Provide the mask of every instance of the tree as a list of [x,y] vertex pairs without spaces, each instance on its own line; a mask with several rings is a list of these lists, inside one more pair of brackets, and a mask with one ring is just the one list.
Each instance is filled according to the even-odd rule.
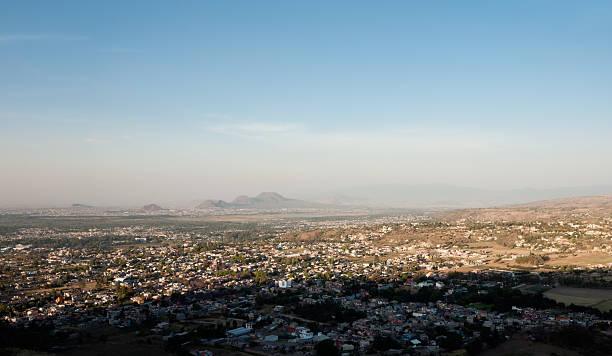
[[12,311],[12,310],[10,307],[10,306],[0,303],[0,316],[10,316]]
[[469,355],[476,355],[480,353],[482,349],[482,341],[479,339],[475,339],[467,344],[466,349]]
[[268,279],[268,276],[266,272],[261,270],[259,270],[255,272],[255,274],[254,281],[259,284],[263,284],[267,283]]
[[117,296],[118,301],[122,301],[127,299],[134,295],[134,291],[129,287],[125,286],[118,286],[116,290]]
[[327,339],[320,342],[315,346],[316,354],[319,356],[336,356],[338,352],[338,350],[335,345],[333,341],[331,339]]
[[463,345],[463,338],[458,334],[454,332],[449,332],[445,335],[446,337],[440,340],[440,346],[445,349],[450,351],[458,349],[462,347]]
[[373,343],[373,348],[380,351],[386,351],[392,349],[401,349],[401,345],[394,339],[390,337],[386,336],[385,337],[381,336],[376,336]]

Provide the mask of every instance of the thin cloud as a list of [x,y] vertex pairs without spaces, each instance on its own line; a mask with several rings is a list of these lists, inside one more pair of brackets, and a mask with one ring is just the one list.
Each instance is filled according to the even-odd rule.
[[141,53],[141,51],[136,49],[128,48],[103,48],[96,50],[97,53],[110,54],[136,54]]
[[93,138],[85,138],[84,141],[85,143],[92,144],[101,144],[106,143],[106,141],[101,139]]
[[262,138],[271,135],[286,135],[292,133],[296,133],[300,125],[259,122],[251,122],[253,123],[212,124],[205,127],[208,131],[220,134],[253,138]]
[[454,150],[477,151],[504,144],[504,139],[487,132],[467,132],[460,130],[441,130],[437,128],[421,127],[399,127],[389,128],[381,127],[380,129],[366,132],[346,130],[319,132],[308,128],[301,124],[291,124],[267,122],[236,122],[231,118],[219,114],[214,117],[226,119],[219,122],[205,126],[205,130],[218,134],[239,137],[247,139],[260,140],[266,139],[290,147],[307,145],[311,147],[318,147],[342,150],[348,147],[360,147],[364,149],[411,150],[418,152],[433,152]]
[[0,44],[5,44],[17,42],[36,41],[59,40],[82,40],[87,39],[87,37],[81,36],[66,36],[62,35],[40,34],[0,34]]
[[247,132],[262,133],[284,133],[294,131],[297,127],[294,125],[274,124],[268,123],[251,123],[247,124],[241,125],[236,126],[236,129]]
[[236,119],[228,115],[216,113],[208,113],[203,116],[207,118],[208,119],[224,121],[237,121]]
[[47,35],[25,34],[0,34],[0,43],[16,42],[21,41],[30,41],[47,39],[50,37]]

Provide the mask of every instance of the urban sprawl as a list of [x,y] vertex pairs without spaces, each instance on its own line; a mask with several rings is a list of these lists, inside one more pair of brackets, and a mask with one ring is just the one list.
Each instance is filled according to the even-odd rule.
[[[197,216],[133,216],[103,216],[96,219],[39,214],[29,223],[26,215],[1,214],[0,315],[7,335],[38,333],[39,350],[62,353],[83,350],[89,343],[106,343],[109,335],[128,334],[144,346],[167,353],[201,355],[243,353],[258,354],[316,354],[359,355],[368,353],[437,355],[460,351],[474,355],[520,337],[535,342],[569,330],[573,332],[596,327],[606,332],[611,322],[610,301],[597,307],[563,302],[547,296],[546,291],[561,288],[598,288],[607,292],[612,286],[612,271],[604,256],[612,256],[612,219],[579,217],[532,222],[440,221],[421,214],[339,217],[335,219],[309,218],[229,222],[199,220]],[[564,263],[585,254],[596,254],[604,259],[590,263]],[[14,347],[25,348],[15,336]]]

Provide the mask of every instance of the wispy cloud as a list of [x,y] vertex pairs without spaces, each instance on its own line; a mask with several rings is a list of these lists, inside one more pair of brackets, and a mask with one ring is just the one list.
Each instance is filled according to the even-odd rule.
[[102,144],[108,142],[105,140],[94,138],[85,138],[84,141],[85,143],[92,144]]
[[94,137],[87,137],[83,139],[84,142],[90,144],[106,144],[110,143],[117,144],[132,142],[140,138],[142,138],[129,133],[125,132],[123,133],[108,133],[102,136]]
[[279,124],[269,123],[247,123],[249,124],[237,125],[236,124],[235,129],[246,132],[259,133],[284,133],[288,132],[295,131],[298,125]]
[[296,133],[299,129],[301,125],[292,124],[257,122],[250,122],[248,123],[217,123],[206,125],[205,129],[214,133],[253,138],[262,138],[271,135],[286,135],[292,133]]
[[49,35],[31,34],[0,34],[0,43],[16,42],[21,41],[27,41],[40,40],[47,39]]
[[110,54],[137,54],[142,52],[140,50],[131,48],[114,47],[112,48],[103,48],[96,50],[97,53]]
[[357,149],[378,151],[383,150],[402,152],[409,150],[416,152],[439,152],[446,151],[450,152],[463,151],[468,152],[479,151],[507,145],[508,139],[494,133],[482,131],[473,132],[461,129],[446,129],[435,127],[422,126],[408,127],[404,126],[388,127],[382,126],[376,129],[366,130],[353,130],[349,127],[321,131],[302,123],[291,123],[256,121],[239,121],[235,118],[219,114],[205,115],[214,120],[204,126],[205,130],[216,134],[232,136],[253,140],[264,141],[288,147],[318,147],[322,149],[335,150]]
[[0,44],[5,44],[17,42],[32,41],[55,40],[82,40],[87,39],[87,37],[81,36],[68,36],[64,35],[44,34],[25,34],[0,34]]

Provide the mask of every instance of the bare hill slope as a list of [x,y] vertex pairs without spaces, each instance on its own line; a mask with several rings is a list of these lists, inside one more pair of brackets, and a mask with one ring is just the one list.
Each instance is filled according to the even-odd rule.
[[539,201],[519,205],[505,206],[492,208],[470,209],[465,209],[442,212],[437,216],[443,220],[457,220],[464,219],[476,221],[530,221],[541,220],[574,216],[602,216],[612,214],[612,195],[602,195],[600,196],[594,196],[567,198]]

